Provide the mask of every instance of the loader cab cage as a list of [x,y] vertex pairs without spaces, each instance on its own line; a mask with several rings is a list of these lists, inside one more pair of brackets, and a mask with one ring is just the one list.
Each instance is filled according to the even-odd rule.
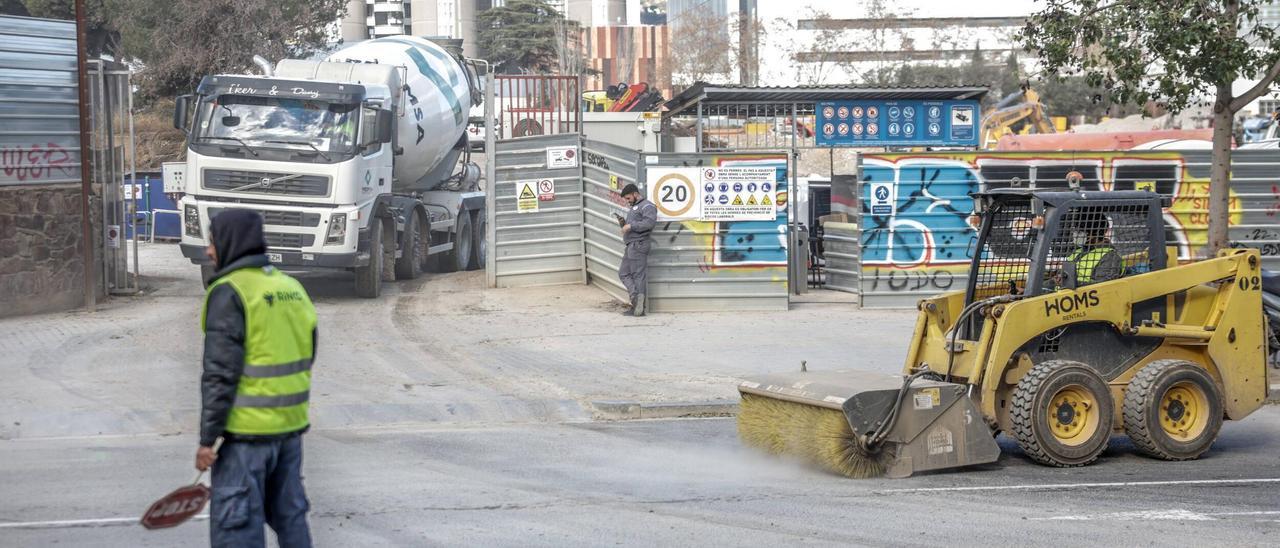
[[966,304],[1002,295],[1033,296],[1062,289],[1073,289],[1122,277],[1165,268],[1167,259],[1162,214],[1168,200],[1155,193],[1142,191],[1083,192],[1077,191],[1042,191],[1008,188],[975,194],[982,220],[966,295]]

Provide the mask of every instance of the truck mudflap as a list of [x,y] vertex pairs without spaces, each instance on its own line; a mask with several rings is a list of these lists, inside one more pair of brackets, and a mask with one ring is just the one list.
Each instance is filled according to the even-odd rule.
[[[738,386],[744,400],[739,417],[739,432],[744,442],[772,452],[808,457],[820,466],[855,477],[867,477],[866,467],[848,468],[850,459],[878,460],[876,468],[888,477],[901,478],[917,472],[987,463],[997,460],[1001,451],[964,385],[925,379],[914,379],[905,389],[903,376],[859,371],[824,371],[771,374],[748,378]],[[834,426],[814,428],[821,421]],[[874,447],[867,446],[871,439],[877,440]],[[832,438],[844,440],[833,445]]]

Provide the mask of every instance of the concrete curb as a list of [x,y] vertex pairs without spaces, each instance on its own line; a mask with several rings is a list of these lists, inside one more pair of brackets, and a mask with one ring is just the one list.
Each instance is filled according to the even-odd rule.
[[735,416],[738,411],[738,403],[733,401],[647,403],[629,401],[591,401],[593,418],[600,420],[629,420]]

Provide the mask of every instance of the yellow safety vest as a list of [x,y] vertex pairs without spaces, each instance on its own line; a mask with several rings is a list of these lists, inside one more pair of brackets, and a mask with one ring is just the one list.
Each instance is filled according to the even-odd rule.
[[1115,253],[1114,247],[1106,246],[1086,250],[1084,249],[1076,249],[1068,259],[1069,262],[1075,265],[1076,284],[1088,284],[1094,282],[1093,277],[1094,270],[1109,253]]
[[215,288],[224,284],[232,287],[239,297],[245,311],[245,339],[244,370],[238,384],[236,398],[226,423],[226,431],[233,434],[256,435],[282,434],[302,430],[310,424],[308,418],[311,366],[314,354],[313,331],[317,323],[317,316],[311,300],[299,282],[271,266],[241,268],[219,278],[208,289],[201,325],[204,331],[209,296]]

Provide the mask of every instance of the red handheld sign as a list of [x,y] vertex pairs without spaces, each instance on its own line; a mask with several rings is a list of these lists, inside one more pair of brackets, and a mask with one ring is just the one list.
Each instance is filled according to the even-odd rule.
[[148,529],[159,529],[173,527],[179,525],[198,513],[204,508],[210,497],[210,490],[203,482],[179,488],[158,500],[148,508],[141,520],[141,524]]
[[[153,503],[144,514],[140,521],[145,528],[153,530],[174,527],[186,521],[201,511],[209,501],[211,493],[209,487],[200,482],[205,472],[199,471],[190,485],[183,486],[175,490]],[[218,438],[211,449],[216,454],[219,450],[223,442],[223,438]]]

